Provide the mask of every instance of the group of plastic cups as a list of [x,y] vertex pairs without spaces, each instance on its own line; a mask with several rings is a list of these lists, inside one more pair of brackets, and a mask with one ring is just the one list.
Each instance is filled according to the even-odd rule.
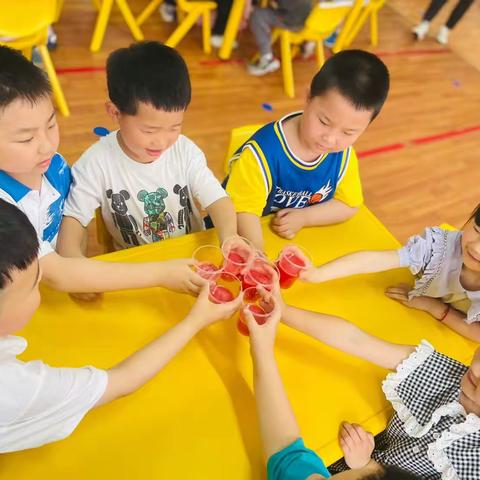
[[224,241],[221,248],[213,245],[207,245],[197,248],[193,254],[195,262],[195,270],[201,277],[210,281],[210,301],[217,303],[226,303],[234,300],[243,292],[243,305],[237,325],[239,332],[245,335],[249,335],[248,329],[244,316],[244,310],[248,309],[258,324],[265,324],[273,309],[273,303],[267,301],[262,291],[271,291],[278,282],[283,289],[290,288],[303,271],[311,265],[310,255],[302,248],[296,245],[286,245],[279,254],[274,264],[261,252],[257,251],[247,239],[240,237],[233,237]]

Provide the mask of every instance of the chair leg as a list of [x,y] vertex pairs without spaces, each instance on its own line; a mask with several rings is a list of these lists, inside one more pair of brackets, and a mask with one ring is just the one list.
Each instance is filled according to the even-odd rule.
[[282,69],[284,85],[284,90],[288,97],[293,98],[295,95],[293,72],[292,57],[291,52],[290,31],[282,31],[280,36],[281,46],[281,55]]
[[38,45],[38,50],[52,87],[54,97],[58,106],[60,112],[67,118],[70,114],[69,109],[60,84],[57,76],[46,45]]
[[136,19],[136,22],[139,27],[151,16],[164,1],[165,0],[151,0],[145,8]]
[[203,12],[202,30],[203,50],[206,54],[211,54],[211,42],[210,44],[211,37],[211,11],[206,9]]
[[367,5],[363,10],[357,20],[348,33],[345,39],[345,44],[344,42],[345,47],[349,47],[355,39],[367,20],[368,16],[371,12],[370,8]]
[[202,11],[198,9],[193,9],[195,10],[190,11],[184,20],[176,29],[165,42],[165,45],[175,48],[181,41],[196,22],[202,13]]
[[29,47],[22,49],[22,53],[30,62],[32,59],[32,47]]
[[123,17],[129,28],[135,40],[140,41],[144,40],[144,36],[137,23],[136,22],[134,17],[130,9],[126,0],[115,0],[117,5],[121,12]]
[[237,36],[241,20],[245,6],[246,0],[235,0],[232,5],[228,20],[224,34],[224,38],[223,43],[218,53],[220,59],[224,60],[228,60],[230,58],[233,47],[233,44]]
[[104,37],[107,25],[111,12],[114,0],[102,0],[95,27],[90,46],[90,50],[93,52],[99,51],[103,42]]
[[320,40],[316,42],[316,56],[318,68],[320,69],[323,65],[325,61],[324,50],[323,41]]
[[332,53],[337,53],[342,50],[345,46],[345,40],[355,23],[363,8],[364,0],[355,0],[354,4],[347,16],[343,26],[332,49]]
[[378,10],[373,10],[370,17],[370,37],[371,45],[375,47],[378,45]]

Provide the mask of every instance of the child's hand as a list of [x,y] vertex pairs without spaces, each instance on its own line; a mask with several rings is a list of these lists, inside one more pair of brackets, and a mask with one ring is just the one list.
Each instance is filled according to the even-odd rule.
[[71,293],[69,294],[72,299],[76,301],[87,302],[92,302],[103,299],[103,293],[99,292],[94,292],[92,293]]
[[428,312],[435,316],[436,316],[433,312],[438,309],[439,300],[431,297],[424,296],[414,297],[409,301],[408,294],[411,289],[410,285],[404,284],[399,284],[399,285],[388,287],[385,292],[385,295],[390,298],[400,302],[409,307]]
[[159,263],[161,276],[159,281],[159,285],[174,291],[196,295],[200,292],[200,290],[208,281],[199,276],[191,267],[195,265],[195,261],[191,259],[176,259]]
[[341,427],[339,440],[342,451],[343,451],[346,464],[352,469],[358,469],[367,465],[370,461],[375,445],[374,439],[373,435],[365,430],[359,424],[351,424],[344,422]]
[[309,267],[304,270],[301,271],[299,277],[300,280],[309,283],[318,283],[322,281],[320,275],[320,269],[312,265],[309,266]]
[[188,316],[196,319],[200,324],[200,328],[204,328],[221,320],[230,318],[240,307],[244,296],[241,294],[231,302],[220,304],[215,304],[209,300],[210,290],[209,284],[208,283],[202,287],[199,295]]
[[277,212],[272,222],[272,229],[280,236],[289,240],[293,239],[300,229],[305,226],[305,214],[302,209],[297,209],[287,208]]
[[273,348],[275,341],[277,328],[281,317],[283,301],[279,301],[277,296],[274,295],[265,291],[260,291],[266,304],[273,305],[273,309],[270,314],[267,320],[263,325],[259,325],[251,313],[248,309],[244,309],[244,316],[249,331],[252,350],[258,350],[260,351],[266,348]]

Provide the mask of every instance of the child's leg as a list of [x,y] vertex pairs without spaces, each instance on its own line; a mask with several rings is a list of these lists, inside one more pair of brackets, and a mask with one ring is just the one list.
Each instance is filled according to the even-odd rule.
[[232,6],[233,0],[216,0],[217,6],[218,4],[217,10],[217,14],[214,25],[212,29],[212,35],[219,35],[223,36],[226,26],[231,8]]
[[257,8],[254,9],[250,18],[250,27],[256,41],[261,56],[267,56],[272,55],[271,40],[272,28],[277,27],[284,28],[285,26],[280,18],[274,10],[270,8]]
[[458,22],[463,16],[472,4],[474,0],[460,0],[453,11],[448,19],[446,26],[449,30],[453,29]]
[[437,14],[440,10],[447,2],[447,0],[432,0],[432,1],[423,16],[423,20],[426,21],[430,22]]

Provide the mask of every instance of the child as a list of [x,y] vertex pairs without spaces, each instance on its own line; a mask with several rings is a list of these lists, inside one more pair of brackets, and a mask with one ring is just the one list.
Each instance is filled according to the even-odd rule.
[[146,287],[159,285],[176,290],[198,292],[204,281],[190,268],[191,260],[131,264],[109,263],[83,259],[70,259],[61,257],[54,251],[63,211],[64,202],[70,187],[70,170],[61,155],[56,152],[59,142],[59,134],[55,116],[55,111],[50,98],[51,90],[48,80],[42,72],[18,52],[0,45],[0,198],[14,204],[26,214],[37,232],[40,245],[39,256],[45,282],[55,289],[70,292],[101,292],[109,290]]
[[[295,326],[296,313],[301,311],[284,306],[281,297],[276,293],[276,307],[265,324],[259,326],[248,310],[244,311],[250,334],[251,350],[254,368],[254,387],[261,432],[265,454],[268,460],[267,467],[268,480],[310,480],[327,478],[331,476],[320,457],[313,451],[304,446],[300,430],[285,391],[274,356],[274,345],[277,326],[282,309]],[[340,443],[345,455],[345,460],[352,470],[334,475],[338,480],[343,479],[371,480],[378,479],[413,480],[421,478],[408,473],[396,467],[383,466],[371,459],[374,444],[373,437],[357,425],[343,424],[341,434]]]
[[224,183],[237,209],[239,234],[250,239],[260,250],[264,247],[259,217],[277,212],[271,226],[277,234],[291,240],[299,230],[306,226],[323,225],[341,222],[353,216],[363,201],[356,154],[351,146],[379,113],[388,93],[389,85],[389,75],[386,66],[373,54],[359,50],[341,51],[330,58],[313,78],[303,112],[293,113],[260,129],[235,153],[230,162],[229,174]]
[[[344,352],[366,359],[379,366],[397,372],[389,374],[383,384],[383,391],[396,412],[385,431],[376,438],[373,459],[380,464],[400,467],[424,479],[437,480],[446,479],[470,480],[480,478],[480,347],[476,352],[469,367],[439,353],[427,341],[422,341],[419,346],[401,345],[391,343],[370,335],[349,322],[339,318],[284,306],[281,320],[287,325]],[[331,472],[344,471],[350,463],[349,453],[344,447],[345,459],[330,467]],[[356,435],[365,438],[366,432],[356,425]]]
[[273,28],[282,28],[294,31],[302,28],[312,8],[312,0],[270,0],[268,8],[255,7],[250,17],[250,27],[259,50],[260,55],[257,62],[248,66],[249,73],[256,76],[261,76],[279,69],[281,63],[273,56],[271,44],[271,37]]
[[412,236],[406,245],[398,250],[376,251],[362,251],[347,255],[317,268],[313,268],[303,274],[301,278],[308,282],[321,282],[349,275],[383,271],[406,266],[416,276],[414,288],[403,284],[388,288],[385,293],[391,298],[397,300],[410,307],[426,311],[458,333],[476,342],[480,342],[480,207],[479,204],[461,231],[448,231],[437,227],[427,228],[423,236]]
[[[436,38],[440,44],[445,45],[448,43],[448,37],[451,30],[453,29],[473,3],[473,0],[459,0],[456,6],[450,15],[446,23],[440,29]],[[430,23],[433,19],[447,2],[447,0],[432,0],[429,5],[423,16],[421,23],[413,28],[413,32],[417,40],[423,40],[429,31]]]
[[194,200],[207,211],[218,231],[220,241],[236,233],[237,227],[233,204],[219,182],[208,168],[204,154],[192,141],[180,134],[184,115],[191,98],[190,80],[185,62],[175,50],[157,42],[145,42],[117,50],[110,55],[107,62],[107,80],[110,100],[106,104],[107,112],[119,124],[119,129],[102,138],[85,152],[72,168],[73,184],[67,199],[64,213],[65,217],[59,240],[59,252],[67,256],[80,256],[82,240],[87,226],[95,216],[95,210],[100,206],[104,221],[117,249],[146,244],[204,229],[203,220]]
[[0,453],[37,447],[69,436],[87,412],[93,408],[134,392],[151,379],[203,328],[221,319],[230,317],[239,306],[241,298],[229,304],[214,305],[208,299],[208,286],[204,287],[197,301],[187,316],[166,333],[120,363],[106,371],[89,366],[82,368],[53,368],[38,360],[25,363],[15,358],[26,349],[27,343],[23,338],[10,335],[20,330],[26,325],[39,305],[40,297],[38,285],[42,275],[42,270],[37,259],[39,244],[35,231],[28,218],[15,206],[0,200],[0,309],[0,420],[1,426]]

